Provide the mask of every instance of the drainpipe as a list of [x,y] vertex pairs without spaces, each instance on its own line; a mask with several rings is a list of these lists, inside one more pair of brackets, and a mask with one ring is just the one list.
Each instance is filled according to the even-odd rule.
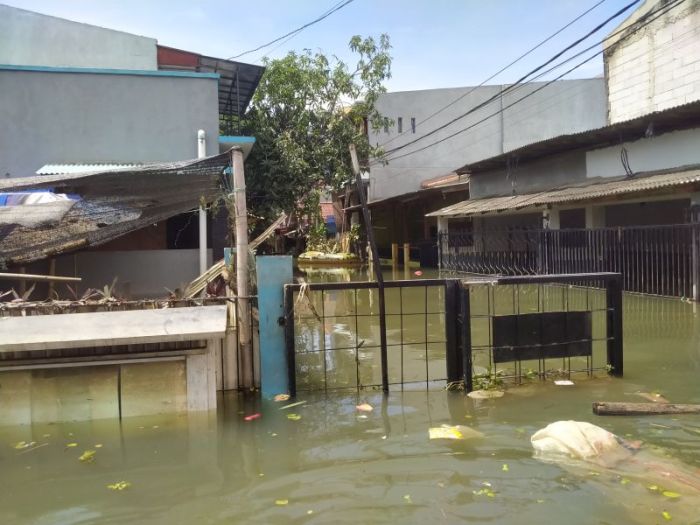
[[[200,275],[204,273],[207,269],[207,215],[204,207],[200,206],[199,211],[199,263]],[[200,129],[197,134],[197,155],[198,159],[206,158],[206,134],[204,130]]]

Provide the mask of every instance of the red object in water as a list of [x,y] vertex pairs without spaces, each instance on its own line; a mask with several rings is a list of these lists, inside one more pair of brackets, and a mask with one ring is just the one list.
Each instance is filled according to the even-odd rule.
[[261,414],[259,413],[255,413],[244,417],[244,420],[247,421],[252,421],[261,418]]
[[422,276],[422,271],[418,270],[414,272],[414,275],[418,276]]

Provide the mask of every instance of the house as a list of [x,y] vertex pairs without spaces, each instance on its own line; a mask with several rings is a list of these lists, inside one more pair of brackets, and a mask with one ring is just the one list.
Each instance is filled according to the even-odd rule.
[[[0,144],[0,180],[6,181],[20,177],[74,175],[78,173],[106,172],[114,169],[139,170],[155,163],[165,164],[219,154],[236,145],[249,152],[255,139],[241,136],[238,124],[264,71],[262,67],[219,59],[159,45],[155,39],[112,30],[0,5],[0,121],[7,123]],[[191,190],[187,197],[173,203],[148,226],[138,222],[138,228],[128,228],[113,237],[105,236],[77,250],[61,249],[49,259],[41,258],[20,266],[29,273],[46,273],[51,264],[59,274],[83,276],[83,287],[101,287],[118,277],[120,291],[136,297],[160,296],[188,281],[200,273],[199,255],[200,237],[197,221],[192,212],[198,208],[200,195]],[[227,240],[227,219],[223,213],[207,219],[208,261],[222,257]]]
[[[606,122],[606,103],[605,82],[603,78],[561,81],[547,86],[542,82],[529,82],[513,90],[507,85],[492,85],[386,93],[379,96],[376,107],[381,114],[393,120],[394,125],[378,131],[370,131],[370,142],[383,148],[389,161],[385,164],[375,160],[371,164],[368,200],[380,253],[386,256],[392,243],[409,243],[416,248],[411,258],[421,258],[425,263],[431,259],[427,252],[436,246],[437,223],[429,213],[469,197],[467,177],[453,173],[456,167],[498,155],[506,151],[566,133],[575,133],[604,126]],[[421,136],[439,127],[443,128],[425,138]],[[474,106],[479,108],[461,118],[462,114]],[[527,101],[507,107],[527,95]],[[422,148],[426,145],[441,140],[436,146]],[[451,137],[457,130],[466,130]]]
[[616,37],[608,39],[605,55],[608,124],[588,131],[564,134],[461,166],[456,173],[469,174],[471,198],[428,214],[439,221],[442,267],[481,273],[553,273],[610,271],[622,272],[626,290],[700,299],[697,213],[700,196],[700,73],[700,7],[695,3],[667,8],[666,3],[649,1],[611,33]]

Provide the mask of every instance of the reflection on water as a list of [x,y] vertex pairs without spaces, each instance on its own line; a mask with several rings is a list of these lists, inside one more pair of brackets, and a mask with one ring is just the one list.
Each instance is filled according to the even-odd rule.
[[[0,428],[0,524],[164,523],[393,523],[397,522],[484,523],[665,523],[664,511],[677,523],[694,523],[700,503],[697,489],[664,474],[665,470],[697,484],[700,461],[700,416],[598,417],[591,413],[591,403],[598,400],[645,401],[633,393],[659,391],[672,402],[700,403],[697,379],[700,366],[699,325],[692,305],[672,300],[625,296],[625,379],[579,379],[572,388],[538,382],[510,390],[502,399],[478,401],[443,391],[395,391],[385,398],[377,392],[302,395],[307,404],[281,411],[280,404],[226,394],[217,415],[145,418]],[[642,439],[645,458],[659,467],[620,466],[616,471],[545,463],[533,458],[529,437],[538,429],[561,418],[589,421],[628,439]],[[485,435],[484,439],[446,442],[428,440],[428,428],[447,423],[473,426]],[[368,401],[375,409],[360,419],[354,405]],[[132,486],[122,491],[109,490],[106,485],[125,480]],[[82,462],[78,459],[85,450],[96,450],[94,462]],[[261,412],[262,418],[245,422],[244,415]],[[36,443],[29,448],[14,448],[20,441]],[[679,498],[664,497],[663,490],[679,493]],[[297,421],[286,418],[291,411],[302,417]],[[488,483],[493,498],[481,491]],[[316,344],[327,344],[321,333]]]

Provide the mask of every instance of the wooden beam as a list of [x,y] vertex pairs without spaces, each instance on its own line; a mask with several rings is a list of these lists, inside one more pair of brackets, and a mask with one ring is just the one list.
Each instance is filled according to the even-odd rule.
[[597,415],[647,415],[670,414],[683,414],[700,413],[700,404],[683,404],[661,403],[637,403],[615,402],[593,402],[593,412]]
[[18,273],[6,273],[0,272],[0,280],[16,280],[25,281],[48,282],[81,282],[83,278],[75,277],[60,276]]

